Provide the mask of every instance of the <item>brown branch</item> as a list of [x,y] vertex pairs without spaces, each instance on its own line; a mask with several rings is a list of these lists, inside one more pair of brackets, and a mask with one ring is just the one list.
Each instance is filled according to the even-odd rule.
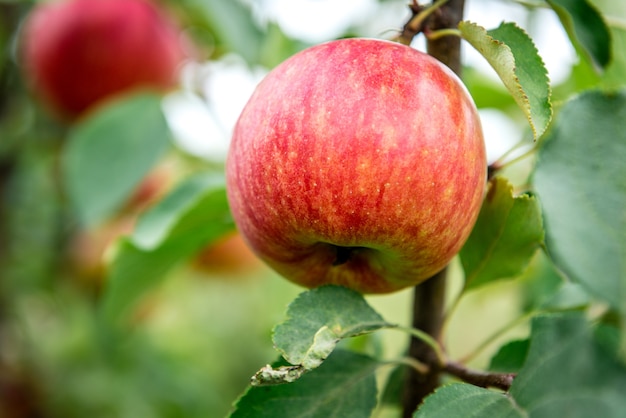
[[411,17],[403,27],[402,31],[400,33],[394,40],[405,45],[409,45],[414,37],[418,35],[422,31],[424,22],[416,22],[416,18],[426,7],[418,4],[416,0],[412,0],[414,1],[409,5],[412,15]]
[[500,389],[505,391],[509,390],[516,375],[513,373],[492,373],[469,369],[460,363],[452,362],[447,362],[442,370],[447,373],[454,376],[467,383],[477,386],[485,388],[491,387]]

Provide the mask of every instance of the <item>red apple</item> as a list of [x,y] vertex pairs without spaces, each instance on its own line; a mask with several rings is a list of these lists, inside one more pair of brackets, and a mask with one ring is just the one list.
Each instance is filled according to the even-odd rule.
[[145,0],[62,0],[38,4],[28,17],[23,34],[23,61],[25,73],[37,95],[61,115],[71,118],[79,115],[96,103],[114,94],[141,87],[163,90],[170,88],[176,84],[176,71],[183,58],[179,40],[179,31],[153,4]]
[[446,67],[432,57],[403,45],[386,41],[366,39],[346,39],[315,46],[295,55],[274,69],[259,85],[244,109],[235,127],[226,167],[229,202],[238,228],[253,250],[275,270],[291,281],[307,287],[329,284],[342,285],[364,293],[387,293],[418,284],[442,269],[460,249],[472,229],[480,208],[486,181],[486,158],[482,130],[475,105],[461,81]]

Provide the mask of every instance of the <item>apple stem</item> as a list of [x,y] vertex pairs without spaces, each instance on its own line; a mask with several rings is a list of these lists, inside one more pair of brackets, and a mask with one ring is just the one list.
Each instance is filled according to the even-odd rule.
[[[412,326],[428,334],[436,341],[440,341],[442,332],[444,316],[447,275],[447,267],[414,288],[414,294]],[[417,338],[411,338],[409,349],[409,355],[418,361],[431,366],[427,374],[421,374],[410,368],[405,384],[403,400],[403,417],[408,418],[412,417],[419,404],[440,385],[440,376],[446,366],[441,366],[432,347]],[[431,13],[423,24],[428,31],[435,31],[443,29],[457,28],[459,23],[462,19],[465,0],[450,0],[444,3],[437,1],[429,7],[436,8],[436,13]],[[461,77],[460,38],[455,36],[445,36],[434,39],[427,39],[427,48],[429,54],[449,67],[452,71]]]

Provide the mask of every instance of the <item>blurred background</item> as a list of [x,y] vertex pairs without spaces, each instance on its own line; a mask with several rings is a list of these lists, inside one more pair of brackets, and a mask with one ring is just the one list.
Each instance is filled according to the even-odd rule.
[[[286,306],[302,289],[282,279],[257,260],[234,231],[176,263],[159,284],[142,296],[121,330],[103,326],[98,315],[117,238],[132,233],[136,220],[186,178],[196,172],[221,173],[233,125],[246,101],[264,75],[283,60],[310,45],[350,35],[391,39],[411,15],[405,0],[163,0],[157,4],[177,28],[177,42],[184,56],[176,66],[176,82],[158,97],[171,140],[165,151],[119,207],[87,226],[74,211],[59,171],[68,136],[100,111],[99,102],[80,114],[67,118],[38,93],[23,52],[28,16],[42,1],[0,0],[0,418],[37,417],[225,417],[255,371],[278,357],[271,344],[271,328],[283,319]],[[581,84],[581,72],[574,72],[579,60],[553,12],[506,0],[466,0],[466,18],[491,29],[504,20],[514,21],[530,32],[548,68],[558,102]],[[550,275],[538,254],[525,281],[488,286],[465,297],[448,329],[451,356],[467,354],[486,337],[524,310],[524,293],[540,291],[531,277]],[[523,116],[480,55],[464,47],[465,81],[480,109],[491,163],[520,142],[528,144],[532,139]],[[367,300],[389,321],[407,325],[410,317],[411,289],[391,295],[371,297]],[[386,358],[401,356],[408,339],[386,331],[353,343],[361,349],[382,352]],[[529,162],[514,165],[506,172],[515,185],[523,189],[529,170]],[[460,287],[460,270],[455,261],[450,299]],[[500,339],[508,339],[527,332],[522,324]],[[44,41],[54,32],[43,30],[28,42]],[[491,353],[487,349],[473,364],[484,367]],[[413,46],[424,50],[423,38],[417,38]]]

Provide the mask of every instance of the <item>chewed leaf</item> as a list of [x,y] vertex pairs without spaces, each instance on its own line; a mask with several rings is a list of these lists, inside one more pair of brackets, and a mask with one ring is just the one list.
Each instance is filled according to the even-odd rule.
[[[339,349],[334,352],[322,366],[294,381],[285,379],[281,385],[271,384],[267,381],[263,384],[253,384],[235,404],[235,408],[228,417],[232,418],[292,418],[297,417],[318,418],[341,417],[370,417],[376,405],[377,397],[376,371],[381,364],[372,358],[353,352]],[[281,362],[271,367],[264,368],[260,373],[265,373],[270,377],[275,371],[288,375],[294,370],[300,370],[297,366],[287,366]]]
[[285,383],[291,383],[300,378],[306,371],[306,369],[300,365],[296,366],[282,366],[274,368],[268,364],[259,370],[251,379],[251,386],[260,386],[273,385]]
[[[291,364],[301,366],[304,371],[316,368],[330,355],[339,341],[343,339],[356,336],[383,328],[394,326],[384,321],[382,317],[369,306],[362,295],[349,289],[337,286],[324,286],[303,293],[290,304],[287,314],[288,319],[274,328],[273,340],[276,347]],[[282,371],[276,370],[279,375]]]
[[464,21],[459,24],[462,37],[481,53],[493,68],[526,116],[530,124],[535,139],[539,138],[546,130],[552,118],[552,107],[550,101],[551,90],[545,66],[531,38],[520,28],[513,23],[502,23],[498,28],[488,31],[472,22]]
[[546,0],[558,16],[562,24],[573,43],[579,45],[586,53],[597,67],[604,68],[608,66],[611,60],[611,34],[602,16],[594,6],[586,0]]

